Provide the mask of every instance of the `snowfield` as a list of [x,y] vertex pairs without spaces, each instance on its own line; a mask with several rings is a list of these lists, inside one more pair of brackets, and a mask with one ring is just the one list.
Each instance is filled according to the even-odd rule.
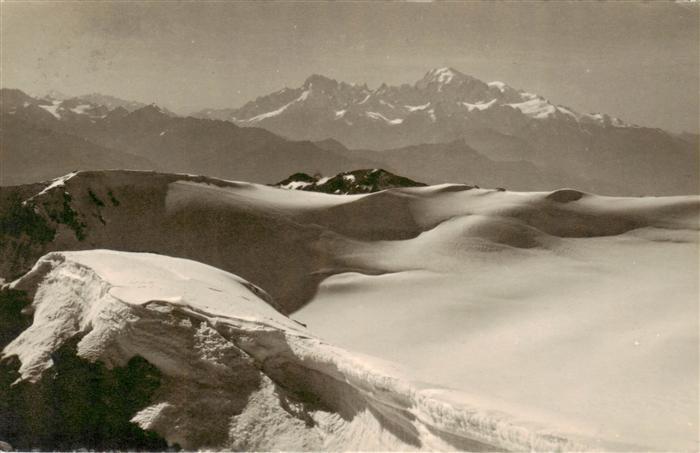
[[330,195],[193,176],[116,171],[79,173],[33,189],[37,195],[27,199],[39,216],[67,205],[83,226],[82,241],[70,225],[50,223],[58,233],[22,270],[23,274],[42,254],[32,271],[11,284],[33,297],[33,324],[6,347],[2,355],[19,357],[21,381],[35,381],[52,369],[51,354],[70,339],[78,340],[78,355],[118,367],[136,355],[156,366],[167,378],[152,400],[136,414],[133,421],[188,449],[305,450],[545,450],[696,451],[698,443],[700,196],[626,198],[604,197],[564,188],[553,192],[510,192],[453,184],[395,189],[360,195]]
[[166,377],[155,401],[135,414],[133,422],[186,449],[285,450],[479,450],[512,449],[572,450],[580,448],[579,444],[541,427],[474,405],[474,401],[456,393],[413,384],[392,365],[328,345],[296,323],[272,309],[262,290],[231,274],[200,263],[157,255],[96,250],[92,251],[51,253],[39,260],[33,270],[10,285],[33,294],[33,324],[3,350],[3,356],[17,355],[21,362],[20,372],[22,380],[37,381],[52,364],[51,354],[72,337],[80,337],[77,353],[81,358],[121,367],[138,355],[157,367]]
[[[512,405],[540,409],[548,418],[584,429],[599,449],[688,450],[695,448],[698,437],[698,279],[698,233],[697,198],[691,197],[648,199],[617,199],[584,195],[578,200],[551,203],[572,211],[526,210],[547,197],[566,201],[566,190],[548,194],[480,193],[473,191],[443,194],[441,203],[422,201],[414,205],[416,217],[429,223],[461,212],[411,239],[357,245],[343,252],[353,268],[382,268],[380,276],[348,271],[325,279],[313,300],[294,315],[330,342],[404,364],[416,378],[482,395],[498,396],[504,403],[498,408],[516,413]],[[413,190],[436,193],[435,188]]]

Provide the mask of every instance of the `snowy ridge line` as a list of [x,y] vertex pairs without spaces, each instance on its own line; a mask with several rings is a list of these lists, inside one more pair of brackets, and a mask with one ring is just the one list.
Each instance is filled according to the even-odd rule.
[[[449,67],[430,69],[422,79],[407,88],[410,92],[409,98],[403,93],[406,87],[388,86],[384,84],[373,90],[365,88],[360,98],[352,85],[321,76],[311,76],[299,90],[304,90],[298,98],[288,102],[286,96],[278,97],[288,89],[279,90],[250,102],[240,109],[209,109],[197,112],[195,116],[229,120],[243,126],[248,126],[272,119],[279,122],[281,118],[295,118],[295,111],[289,107],[297,104],[315,112],[317,120],[334,121],[344,118],[351,111],[353,117],[369,118],[389,127],[396,126],[407,127],[404,122],[410,114],[419,114],[415,117],[435,123],[439,121],[435,114],[435,109],[427,106],[449,105],[447,115],[443,114],[440,121],[450,117],[468,119],[494,107],[511,107],[529,119],[539,121],[550,121],[565,118],[583,124],[596,124],[600,126],[625,128],[638,126],[628,124],[618,118],[592,113],[580,113],[571,108],[552,103],[540,95],[512,87],[501,81],[484,83]],[[457,87],[478,83],[481,94],[452,93],[447,100],[438,93],[444,93],[448,87]],[[323,87],[318,91],[310,80],[315,77],[329,81],[333,87],[327,92]],[[305,102],[313,96],[330,106],[330,110],[319,109],[314,105],[309,105]],[[376,104],[387,107],[382,113],[376,111]],[[375,98],[375,103],[366,104],[371,97]],[[352,122],[346,119],[344,123],[352,127]]]
[[254,122],[258,122],[264,119],[273,117],[277,116],[283,112],[292,105],[299,102],[306,100],[309,94],[309,90],[306,90],[296,99],[292,101],[273,111],[263,113],[259,114],[247,119],[239,120],[242,122],[248,122],[252,123]]
[[[94,361],[101,360],[108,366],[121,365],[139,354],[166,374],[181,378],[188,375],[182,370],[195,365],[183,361],[192,353],[145,341],[154,337],[167,338],[176,345],[187,344],[174,336],[168,323],[163,322],[163,332],[152,332],[154,321],[176,312],[192,326],[200,323],[198,332],[210,329],[252,358],[267,377],[284,388],[292,388],[302,382],[315,394],[341,395],[342,404],[352,406],[367,405],[390,420],[393,427],[425,448],[436,449],[464,448],[455,445],[454,436],[470,445],[477,443],[488,449],[567,451],[587,449],[582,445],[545,429],[534,429],[518,423],[507,415],[435,398],[436,389],[418,388],[387,363],[328,345],[268,306],[248,290],[247,282],[233,275],[198,263],[156,255],[103,251],[53,252],[41,258],[30,272],[10,284],[11,288],[27,290],[33,298],[34,319],[32,325],[6,347],[2,356],[17,355],[21,362],[20,379],[35,381],[52,365],[51,354],[76,335],[83,335],[78,347],[78,356]],[[136,257],[143,263],[165,265],[154,270],[154,276],[170,268],[166,264],[190,265],[199,272],[219,272],[213,277],[230,279],[233,284],[239,285],[248,296],[229,295],[224,305],[200,307],[190,294],[185,297],[169,297],[167,280],[146,289],[147,296],[141,297],[145,287],[135,285],[135,293],[81,261],[85,257],[103,262],[116,256],[121,259]],[[145,429],[153,429],[169,441],[187,445],[186,440],[175,438],[157,422],[163,411],[180,401],[165,393],[166,404],[156,402],[138,413],[133,420]],[[307,370],[296,383],[286,369]],[[321,375],[326,381],[320,386],[304,376]],[[189,286],[201,281],[183,274]],[[442,439],[441,433],[449,433],[453,439]],[[374,432],[378,429],[365,426],[362,430]],[[139,321],[146,315],[145,328]],[[362,401],[352,401],[356,394]],[[190,444],[187,448],[202,447]]]
[[22,202],[26,203],[38,197],[46,194],[59,187],[64,187],[67,181],[79,175],[104,174],[146,174],[173,177],[176,181],[183,180],[199,183],[205,183],[220,184],[237,188],[251,187],[261,185],[241,180],[234,180],[226,179],[200,174],[173,172],[162,172],[154,170],[149,170],[122,168],[116,169],[90,170],[77,170],[50,180],[42,181],[47,186]]
[[34,198],[45,194],[57,187],[61,187],[65,186],[66,181],[77,175],[80,171],[74,171],[62,176],[52,179],[46,187],[25,201],[25,203],[34,199]]

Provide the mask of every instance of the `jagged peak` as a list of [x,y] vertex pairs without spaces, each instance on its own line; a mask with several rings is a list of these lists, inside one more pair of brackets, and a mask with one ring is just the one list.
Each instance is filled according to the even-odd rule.
[[467,75],[451,67],[447,67],[434,68],[429,70],[425,75],[421,81],[428,83],[432,82],[436,82],[442,84],[448,84],[456,80],[473,79],[473,77]]
[[328,88],[333,88],[340,84],[336,80],[320,74],[313,74],[307,78],[304,83],[304,88],[308,89],[311,88],[319,88],[323,89]]
[[464,74],[457,70],[453,68],[449,67],[441,67],[432,69],[427,72],[426,77],[433,77],[437,78],[439,82],[444,83],[448,83],[456,76],[464,76]]

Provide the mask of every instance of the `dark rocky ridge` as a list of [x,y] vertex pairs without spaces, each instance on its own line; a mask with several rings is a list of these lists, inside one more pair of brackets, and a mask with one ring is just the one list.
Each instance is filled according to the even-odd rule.
[[286,189],[309,191],[333,194],[357,194],[372,193],[392,188],[405,187],[419,187],[426,186],[426,184],[393,174],[382,169],[365,169],[341,173],[332,177],[311,176],[304,173],[297,173],[282,181],[278,182],[274,186]]

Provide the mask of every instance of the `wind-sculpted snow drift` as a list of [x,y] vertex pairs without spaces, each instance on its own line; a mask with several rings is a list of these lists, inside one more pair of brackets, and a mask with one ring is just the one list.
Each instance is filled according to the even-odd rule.
[[30,272],[10,285],[14,290],[24,290],[34,299],[28,311],[33,315],[32,324],[3,349],[3,357],[18,356],[20,381],[39,382],[53,365],[53,355],[67,342],[77,339],[77,356],[113,367],[123,366],[136,356],[145,359],[163,374],[162,384],[151,401],[131,418],[133,422],[186,449],[285,450],[505,450],[579,450],[582,445],[540,427],[479,406],[451,403],[447,392],[410,383],[393,366],[328,345],[270,306],[265,292],[236,276],[197,262],[155,255],[98,250],[81,252],[53,252],[41,258]]

